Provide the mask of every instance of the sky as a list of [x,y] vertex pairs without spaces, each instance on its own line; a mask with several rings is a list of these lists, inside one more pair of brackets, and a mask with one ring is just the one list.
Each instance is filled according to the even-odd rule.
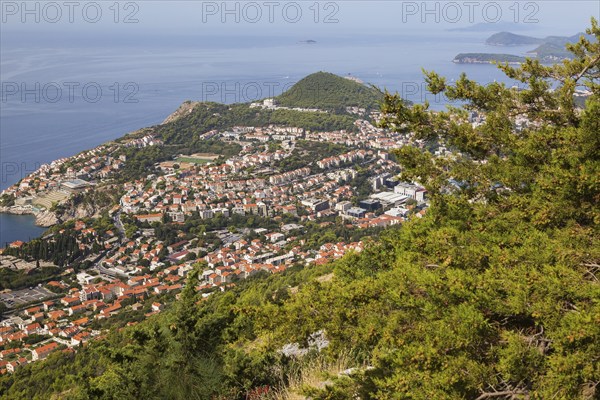
[[123,38],[139,36],[182,36],[204,38],[220,35],[290,36],[304,40],[331,35],[400,35],[417,32],[437,34],[453,29],[475,26],[486,32],[511,31],[537,35],[572,35],[589,26],[590,17],[600,15],[600,1],[590,0],[560,1],[554,0],[532,1],[399,1],[395,0],[383,1],[348,0],[336,1],[285,1],[276,0],[254,1],[176,1],[154,0],[124,1],[82,1],[68,0],[46,1],[13,1],[4,0],[0,2],[2,42],[9,45],[12,35],[18,33],[43,34],[45,39],[53,37],[64,39],[65,33],[70,40],[89,37],[93,38],[119,36]]

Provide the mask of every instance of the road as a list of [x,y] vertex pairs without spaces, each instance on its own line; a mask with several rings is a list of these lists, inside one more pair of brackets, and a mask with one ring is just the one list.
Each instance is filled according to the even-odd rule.
[[95,259],[91,268],[97,270],[102,276],[102,274],[107,275],[107,276],[112,278],[119,277],[127,277],[129,276],[125,274],[120,272],[108,269],[102,266],[102,264],[104,261],[108,252],[109,251],[105,251]]
[[120,218],[121,214],[120,210],[114,215],[113,220],[115,225],[118,231],[121,238],[127,239],[126,233],[124,227]]

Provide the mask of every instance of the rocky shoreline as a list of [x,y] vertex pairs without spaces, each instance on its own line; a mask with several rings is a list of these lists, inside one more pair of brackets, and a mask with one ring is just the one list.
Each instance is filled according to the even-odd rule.
[[0,213],[3,213],[17,215],[33,215],[35,218],[35,225],[42,227],[49,227],[57,224],[59,220],[56,214],[50,211],[44,210],[36,210],[29,206],[12,206],[8,207],[4,206],[0,206]]

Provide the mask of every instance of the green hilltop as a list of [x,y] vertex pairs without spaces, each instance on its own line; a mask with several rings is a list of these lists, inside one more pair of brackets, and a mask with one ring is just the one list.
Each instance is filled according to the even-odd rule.
[[383,99],[383,93],[374,88],[358,82],[352,79],[344,78],[334,74],[326,72],[318,72],[307,76],[299,81],[291,88],[276,98],[277,105],[288,107],[315,108],[324,110],[337,111],[345,111],[345,107],[350,106],[354,106],[369,109],[378,109],[380,103]]
[[240,151],[236,143],[225,143],[221,141],[203,139],[203,134],[212,130],[227,130],[237,125],[258,126],[278,125],[299,127],[309,131],[356,130],[354,123],[356,116],[347,114],[346,107],[356,106],[371,110],[379,110],[379,102],[383,100],[383,94],[376,89],[330,73],[318,72],[305,77],[276,99],[278,105],[291,108],[305,108],[332,111],[328,113],[317,111],[309,112],[282,108],[276,109],[254,108],[247,103],[224,104],[213,102],[185,102],[161,124],[138,131],[134,136],[142,136],[150,133],[163,140],[166,145],[162,147],[130,148],[123,151],[130,161],[120,172],[120,176],[123,181],[138,179],[146,174],[149,167],[155,163],[171,159],[178,154],[191,154],[195,152],[212,152],[227,157]]

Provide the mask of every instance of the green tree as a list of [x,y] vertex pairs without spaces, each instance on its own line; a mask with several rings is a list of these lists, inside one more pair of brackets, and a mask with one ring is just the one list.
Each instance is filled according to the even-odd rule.
[[[397,95],[386,94],[383,125],[400,131],[413,132],[416,140],[444,142],[455,150],[455,158],[438,158],[416,146],[407,146],[395,152],[402,169],[402,179],[424,183],[433,201],[428,218],[405,231],[413,245],[401,245],[403,273],[391,273],[387,283],[392,284],[396,274],[417,285],[412,288],[399,280],[401,293],[407,289],[426,314],[413,320],[403,311],[396,318],[410,324],[405,333],[379,344],[376,357],[379,376],[373,373],[381,398],[392,398],[384,393],[402,393],[408,398],[483,398],[515,396],[534,398],[596,398],[600,381],[600,348],[578,341],[595,341],[599,331],[585,323],[586,318],[600,318],[597,285],[584,278],[598,265],[597,225],[600,220],[598,204],[600,93],[600,29],[595,19],[587,32],[595,37],[594,42],[582,37],[577,44],[567,45],[575,58],[548,67],[533,59],[518,67],[499,65],[509,77],[521,81],[525,87],[521,91],[498,82],[483,86],[463,75],[452,85],[434,72],[424,72],[431,92],[464,102],[464,108],[437,112],[428,111],[428,104],[407,107]],[[576,88],[590,91],[584,110],[577,109],[574,98]],[[476,112],[486,118],[481,125],[470,124],[467,112]],[[525,129],[515,130],[517,117],[528,121]],[[414,263],[426,266],[421,272],[414,271]]]

